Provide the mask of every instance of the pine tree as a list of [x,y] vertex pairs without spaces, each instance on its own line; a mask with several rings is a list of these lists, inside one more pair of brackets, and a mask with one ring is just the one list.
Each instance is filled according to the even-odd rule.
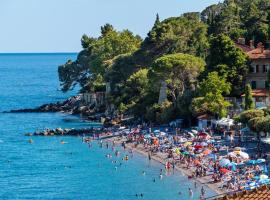
[[253,108],[255,108],[255,104],[253,99],[252,96],[251,92],[251,88],[250,84],[247,84],[245,87],[245,99],[244,106],[245,110],[255,109]]
[[156,19],[154,25],[156,25],[160,24],[160,20],[158,12],[156,15]]

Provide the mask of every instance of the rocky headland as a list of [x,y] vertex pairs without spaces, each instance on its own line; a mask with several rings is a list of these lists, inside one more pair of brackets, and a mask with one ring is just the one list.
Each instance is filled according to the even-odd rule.
[[64,101],[58,101],[60,102],[44,104],[38,107],[34,108],[27,108],[12,110],[8,111],[4,111],[4,113],[32,113],[51,112],[62,112],[71,114],[76,115],[82,115],[84,118],[95,121],[101,119],[99,118],[103,116],[103,113],[98,111],[95,105],[87,105],[83,100],[81,96],[82,95],[79,95],[71,97]]

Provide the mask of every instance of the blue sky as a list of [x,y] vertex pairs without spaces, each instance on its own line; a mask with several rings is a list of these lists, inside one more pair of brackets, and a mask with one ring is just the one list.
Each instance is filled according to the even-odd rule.
[[193,11],[200,11],[207,6],[220,1],[218,0],[0,0],[0,52],[76,52],[81,49],[80,42],[81,35],[85,33],[92,36],[99,36],[100,26],[106,23],[110,23],[119,30],[128,28],[135,33],[144,37],[152,26],[155,19],[156,13],[159,13],[161,20],[171,16],[178,16],[184,12]]

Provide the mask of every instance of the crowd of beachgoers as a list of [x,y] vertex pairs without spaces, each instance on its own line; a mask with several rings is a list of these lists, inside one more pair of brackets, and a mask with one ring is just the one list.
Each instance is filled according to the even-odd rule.
[[[262,185],[266,185],[270,184],[267,168],[268,161],[266,157],[260,158],[254,155],[248,154],[243,147],[238,147],[235,142],[233,136],[229,137],[229,142],[227,143],[218,136],[214,135],[214,131],[209,129],[201,131],[193,130],[184,130],[178,129],[173,133],[169,133],[168,129],[161,131],[157,129],[153,131],[150,129],[144,129],[140,127],[127,129],[123,127],[113,130],[107,129],[104,133],[97,136],[101,145],[111,145],[120,144],[123,148],[127,148],[138,151],[147,156],[149,160],[154,159],[164,164],[165,171],[178,169],[188,176],[190,180],[195,180],[205,184],[219,194],[247,190],[251,190]],[[87,137],[83,137],[84,142],[88,142],[92,140]],[[202,189],[201,195],[201,199],[204,199],[204,189]],[[103,137],[107,138],[109,136],[114,136],[104,140]],[[160,175],[162,178],[162,169]],[[190,188],[190,193],[193,193]],[[122,159],[129,159],[127,157]],[[113,153],[117,154],[117,151]]]

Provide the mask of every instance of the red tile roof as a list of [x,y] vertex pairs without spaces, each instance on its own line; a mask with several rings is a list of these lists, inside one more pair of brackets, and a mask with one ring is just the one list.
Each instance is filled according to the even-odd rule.
[[256,49],[250,47],[250,46],[239,43],[235,43],[235,45],[243,50],[248,56],[251,60],[259,59],[263,59],[270,58],[270,50],[264,49],[264,47],[262,43],[260,43],[262,42],[258,43],[257,48],[254,48]]
[[223,197],[216,198],[216,200],[267,200],[265,199],[269,200],[270,198],[270,186],[262,186],[259,188],[257,188],[250,191],[244,191],[236,193],[232,195],[227,195]]
[[236,43],[236,46],[240,48],[246,53],[253,50],[253,48],[249,47],[251,46],[240,44],[241,43]]
[[[269,91],[270,93],[270,90],[266,89],[256,89],[252,90],[252,96],[255,97],[269,97],[270,96]],[[241,95],[242,97],[246,95],[244,94]]]
[[261,59],[270,58],[270,50],[266,50],[262,48],[257,48],[255,49],[248,52],[247,51],[247,55],[248,55],[250,59],[254,60],[257,59]]

